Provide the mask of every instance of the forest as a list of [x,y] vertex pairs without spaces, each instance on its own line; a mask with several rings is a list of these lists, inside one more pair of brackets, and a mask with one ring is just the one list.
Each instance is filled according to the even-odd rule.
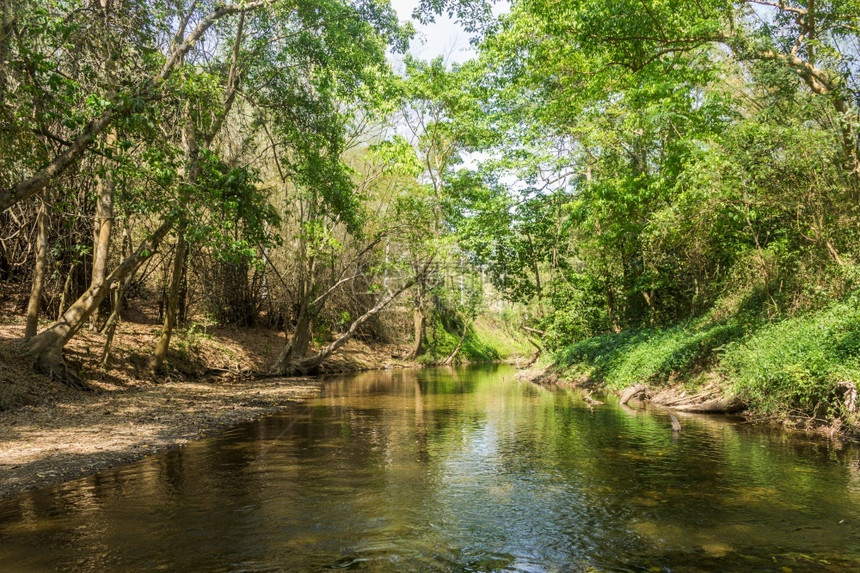
[[[620,390],[636,383],[738,397],[754,417],[851,432],[860,427],[857,405],[860,361],[860,2],[851,0],[516,0],[500,8],[482,0],[425,0],[414,15],[420,23],[448,14],[471,33],[475,57],[461,64],[410,55],[415,29],[382,0],[0,0],[0,319],[5,361],[20,361],[53,382],[81,389],[135,354],[137,375],[155,380],[181,374],[180,356],[210,329],[231,328],[273,333],[267,375],[315,374],[351,341],[400,345],[402,359],[422,364],[498,361],[517,355],[553,364],[559,376]],[[149,334],[119,355],[114,340],[137,323]],[[84,336],[87,343],[72,356],[67,349]]]

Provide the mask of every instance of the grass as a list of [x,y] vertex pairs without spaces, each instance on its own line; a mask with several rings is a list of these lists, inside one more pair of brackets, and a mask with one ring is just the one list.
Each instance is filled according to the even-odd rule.
[[529,344],[523,333],[508,325],[501,317],[484,316],[478,318],[474,325],[477,337],[487,345],[493,348],[501,360],[508,360],[513,358],[530,356],[534,354],[535,348]]
[[556,364],[563,368],[587,375],[613,389],[619,389],[638,383],[658,384],[667,381],[672,374],[692,375],[710,366],[716,358],[718,349],[742,334],[742,328],[733,323],[723,324],[710,324],[699,322],[692,322],[664,329],[654,328],[624,331],[616,334],[606,334],[586,339],[565,347],[556,354]]
[[[481,316],[467,327],[465,338],[455,359],[455,363],[488,363],[511,359],[517,356],[526,356],[531,352],[531,348],[522,334],[508,330],[502,321],[488,316]],[[445,324],[442,320],[436,319],[429,327],[424,352],[417,360],[424,364],[437,364],[445,360],[458,345],[462,331],[462,323]]]
[[786,418],[799,416],[826,421],[841,419],[856,425],[857,414],[846,410],[843,394],[847,383],[860,387],[860,297],[853,297],[816,311],[770,323],[743,321],[740,315],[727,322],[717,323],[704,319],[669,327],[632,330],[585,339],[566,346],[555,354],[555,363],[567,372],[587,376],[611,389],[619,389],[638,383],[660,385],[676,379],[694,384],[705,371],[717,372],[728,385],[727,389],[743,399],[753,414]]
[[833,304],[818,311],[763,326],[745,340],[729,345],[721,362],[721,369],[732,382],[736,392],[760,413],[770,415],[802,414],[827,419],[850,416],[851,412],[843,412],[839,383],[860,383],[860,304],[852,300]]

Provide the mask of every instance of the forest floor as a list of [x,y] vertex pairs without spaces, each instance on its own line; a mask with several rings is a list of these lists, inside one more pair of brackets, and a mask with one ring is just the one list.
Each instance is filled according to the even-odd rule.
[[[126,321],[118,328],[110,364],[106,370],[98,365],[104,337],[93,330],[81,332],[67,347],[66,356],[93,390],[82,393],[34,372],[19,350],[24,329],[18,324],[0,324],[0,498],[6,498],[25,490],[55,484],[124,464],[275,412],[318,394],[324,382],[319,378],[255,378],[253,374],[266,372],[285,342],[283,333],[267,329],[239,329],[235,328],[191,329],[179,332],[172,343],[165,374],[154,379],[147,371],[147,362],[161,328],[155,324]],[[369,344],[354,339],[325,364],[329,373],[414,366],[411,362],[398,358],[406,353],[405,346]]]

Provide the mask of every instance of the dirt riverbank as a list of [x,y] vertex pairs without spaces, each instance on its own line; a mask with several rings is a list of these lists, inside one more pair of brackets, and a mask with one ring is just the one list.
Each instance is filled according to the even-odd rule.
[[98,392],[39,406],[25,406],[0,415],[0,498],[9,497],[24,490],[70,480],[142,458],[160,451],[174,448],[237,424],[279,411],[290,404],[318,394],[322,383],[318,378],[243,381],[173,382],[143,386],[123,392]]
[[[67,356],[93,390],[86,392],[75,391],[36,373],[20,355],[19,342],[24,333],[18,325],[0,325],[0,498],[7,498],[25,490],[55,484],[121,465],[284,409],[291,404],[318,395],[323,382],[320,378],[254,378],[253,374],[265,372],[284,343],[283,333],[262,329],[219,329],[178,333],[164,374],[155,378],[147,372],[146,362],[159,330],[147,324],[124,323],[117,336],[109,367],[101,368],[96,350],[101,348],[102,336],[95,332],[82,332],[67,347]],[[400,358],[406,350],[394,345],[369,345],[354,340],[327,363],[327,372],[344,372],[383,368],[409,367],[413,364]]]

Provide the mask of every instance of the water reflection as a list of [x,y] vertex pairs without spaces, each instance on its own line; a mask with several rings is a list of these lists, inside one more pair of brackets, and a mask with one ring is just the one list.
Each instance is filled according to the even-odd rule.
[[238,571],[356,569],[386,570],[507,571],[663,571],[860,570],[860,458],[855,447],[838,449],[721,419],[684,416],[682,434],[672,434],[666,413],[607,405],[590,410],[576,392],[541,388],[515,380],[511,369],[501,367],[371,373],[330,382],[322,397],[290,411],[134,465],[0,503],[0,569],[101,571],[105,570]]

